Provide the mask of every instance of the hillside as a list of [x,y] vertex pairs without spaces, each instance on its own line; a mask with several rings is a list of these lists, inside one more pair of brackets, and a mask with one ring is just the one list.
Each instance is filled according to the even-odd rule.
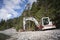
[[[51,18],[51,20],[55,22],[55,24],[57,27],[58,29],[60,25],[60,4],[59,6],[60,2],[59,0],[37,0],[37,2],[34,2],[32,5],[31,9],[26,9],[28,10],[25,9],[21,16],[16,18],[5,21],[3,19],[0,23],[0,27],[1,25],[0,30],[9,28],[13,27],[17,29],[17,30],[21,29],[22,31],[23,27],[22,29],[23,25],[23,17],[31,17],[29,16],[35,17],[39,22],[42,17],[47,17],[47,16]],[[32,27],[28,28],[29,22],[27,22],[27,30],[31,29],[29,30],[35,30],[35,26],[33,22],[30,22],[30,26]]]

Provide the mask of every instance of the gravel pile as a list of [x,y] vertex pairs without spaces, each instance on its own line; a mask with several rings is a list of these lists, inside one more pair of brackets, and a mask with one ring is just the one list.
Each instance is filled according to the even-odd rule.
[[60,40],[60,30],[49,30],[47,31],[41,31],[29,32],[24,32],[18,33],[18,35],[17,40]]
[[13,35],[17,33],[16,29],[12,28],[8,29],[1,31],[0,32],[1,33],[8,35]]
[[[20,32],[10,33],[13,34],[12,36],[11,34],[11,38],[6,40],[60,40],[60,29],[53,29],[55,30],[51,30],[39,31],[30,31]],[[7,34],[8,36],[8,33]]]

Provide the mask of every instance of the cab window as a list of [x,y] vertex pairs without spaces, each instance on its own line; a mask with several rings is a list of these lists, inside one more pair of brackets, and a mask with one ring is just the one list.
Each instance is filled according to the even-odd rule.
[[46,19],[43,19],[43,23],[44,25],[48,25],[49,23],[48,18],[44,18]]

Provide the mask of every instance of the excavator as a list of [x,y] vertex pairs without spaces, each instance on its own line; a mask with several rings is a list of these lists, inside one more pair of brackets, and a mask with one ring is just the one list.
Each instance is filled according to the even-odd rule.
[[27,21],[30,20],[28,21],[33,21],[38,29],[40,30],[51,29],[56,28],[56,27],[52,21],[51,21],[49,17],[42,17],[40,21],[40,25],[39,22],[33,17],[24,17],[23,20],[23,30],[26,30],[26,26],[25,26]]

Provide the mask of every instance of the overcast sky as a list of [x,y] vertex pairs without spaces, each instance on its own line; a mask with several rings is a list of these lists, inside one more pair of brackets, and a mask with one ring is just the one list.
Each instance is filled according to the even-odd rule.
[[4,20],[8,20],[8,19],[17,17],[21,15],[27,3],[30,3],[32,5],[33,2],[36,2],[36,0],[0,0],[0,20],[3,19]]

